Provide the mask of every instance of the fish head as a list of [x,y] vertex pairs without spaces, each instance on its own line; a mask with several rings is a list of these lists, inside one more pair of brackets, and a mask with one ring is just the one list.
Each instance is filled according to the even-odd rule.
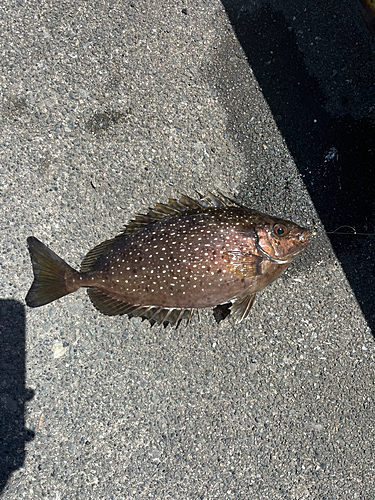
[[273,218],[269,218],[269,220],[265,220],[255,226],[255,231],[256,247],[261,254],[270,260],[282,264],[289,263],[304,249],[308,246],[307,238],[313,234],[311,231],[287,220]]

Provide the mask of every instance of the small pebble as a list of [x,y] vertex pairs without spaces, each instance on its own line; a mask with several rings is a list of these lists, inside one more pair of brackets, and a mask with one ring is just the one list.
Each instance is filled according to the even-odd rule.
[[60,358],[64,355],[66,351],[66,347],[64,347],[62,341],[58,340],[56,340],[53,345],[53,357],[56,359]]
[[251,373],[255,373],[255,370],[256,372],[258,365],[257,367],[257,363],[253,362],[252,362],[250,363],[249,364],[249,372]]

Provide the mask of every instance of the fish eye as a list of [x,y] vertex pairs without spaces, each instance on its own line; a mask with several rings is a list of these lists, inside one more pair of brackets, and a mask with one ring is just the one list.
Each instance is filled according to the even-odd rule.
[[287,228],[285,225],[281,224],[275,224],[273,228],[274,233],[278,236],[283,236],[287,234]]

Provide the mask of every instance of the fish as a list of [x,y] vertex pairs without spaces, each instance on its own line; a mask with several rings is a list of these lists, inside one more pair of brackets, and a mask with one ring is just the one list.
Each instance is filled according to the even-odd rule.
[[93,247],[83,259],[79,271],[74,269],[34,236],[28,237],[27,242],[33,268],[34,280],[25,300],[29,307],[43,306],[85,286],[93,306],[106,316],[125,315],[147,319],[152,325],[177,326],[185,319],[188,325],[193,315],[198,314],[200,308],[214,308],[214,316],[220,307],[227,305],[229,313],[239,322],[248,317],[257,293],[281,275],[291,263],[308,245],[307,239],[314,233],[288,220],[271,216],[245,206],[220,193],[206,192],[195,199],[183,194],[178,200],[169,198],[166,204],[158,203],[144,215],[139,215],[129,222],[120,234]]

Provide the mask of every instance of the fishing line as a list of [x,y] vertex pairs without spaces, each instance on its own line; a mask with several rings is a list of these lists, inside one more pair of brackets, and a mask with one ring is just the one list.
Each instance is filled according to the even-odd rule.
[[[353,235],[370,236],[374,236],[375,234],[375,233],[361,233],[356,231],[354,227],[347,225],[342,225],[335,230],[333,231],[323,231],[327,234],[349,235]],[[339,232],[340,228],[341,230],[343,228],[349,228],[354,232]]]

